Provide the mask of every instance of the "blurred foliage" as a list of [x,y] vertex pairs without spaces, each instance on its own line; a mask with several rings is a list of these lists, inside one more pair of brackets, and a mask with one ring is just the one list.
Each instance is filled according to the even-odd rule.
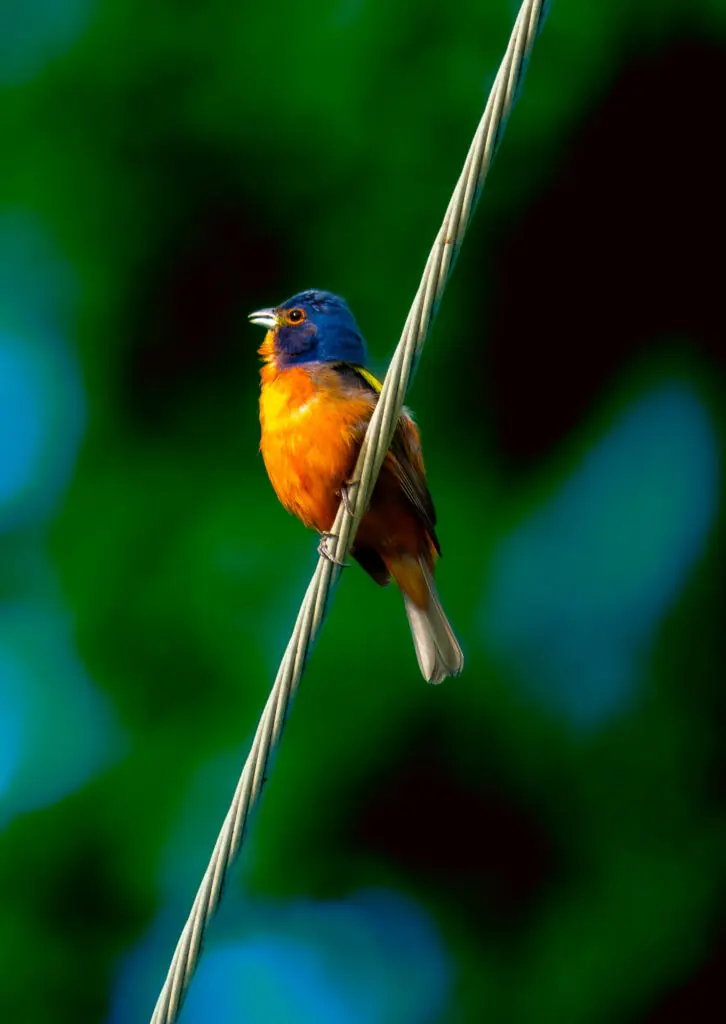
[[[553,6],[412,391],[441,526],[440,591],[468,655],[465,676],[436,690],[421,684],[399,598],[351,569],[340,586],[184,1013],[184,1020],[352,1024],[686,1022],[718,1019],[726,946],[722,452],[724,440],[723,292],[724,158],[718,139],[726,33],[725,0],[590,4],[559,0]],[[244,315],[311,285],[346,295],[368,339],[373,369],[385,369],[507,39],[517,3],[349,1],[313,5],[31,0],[0,9],[0,495],[0,1020],[132,1023],[148,1017],[234,785],[315,558],[315,540],[277,506],[258,453],[256,334]]]

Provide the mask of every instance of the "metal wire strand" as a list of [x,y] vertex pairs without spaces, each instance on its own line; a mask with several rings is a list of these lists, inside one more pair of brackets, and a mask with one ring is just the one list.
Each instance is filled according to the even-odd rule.
[[365,436],[349,488],[350,513],[342,502],[329,538],[328,558],[321,556],[302,603],[297,620],[268,699],[230,807],[223,824],[206,871],[174,953],[171,965],[150,1024],[175,1024],[188,986],[199,959],[207,925],[219,902],[227,874],[241,846],[250,812],[257,802],[264,782],[269,758],[279,741],[289,706],[301,678],[309,652],[321,627],[329,594],[341,571],[338,563],[344,561],[370,497],[381,466],[390,445],[411,376],[429,330],[525,70],[528,58],[543,20],[543,0],[523,0],[508,45],[441,228],[437,236]]

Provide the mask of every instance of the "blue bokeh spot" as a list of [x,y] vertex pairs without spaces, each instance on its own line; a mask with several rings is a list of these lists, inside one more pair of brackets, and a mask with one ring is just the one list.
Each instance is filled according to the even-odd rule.
[[0,807],[4,806],[6,796],[16,772],[21,759],[23,724],[25,706],[18,683],[22,676],[22,670],[12,652],[0,646]]
[[49,805],[73,790],[119,755],[121,747],[120,733],[105,702],[89,681],[73,648],[70,627],[62,610],[54,605],[37,602],[18,603],[0,606],[0,826],[15,814]]
[[[257,1024],[436,1024],[449,1000],[452,970],[433,923],[417,904],[393,891],[363,891],[337,901],[300,900],[286,905],[242,903],[229,892],[215,930],[228,936],[207,945],[181,1015],[181,1024],[236,1024],[240,1021],[253,1021]],[[122,969],[109,1024],[130,1024],[149,1015],[174,935],[158,926],[151,937],[128,958]]]
[[38,367],[30,351],[8,335],[0,333],[0,508],[29,488],[41,464],[43,451],[44,394]]
[[699,395],[687,383],[675,382],[660,386],[625,411],[553,497],[502,542],[495,555],[483,607],[482,623],[488,647],[516,672],[528,692],[581,725],[596,724],[627,704],[654,630],[679,593],[704,546],[718,503],[719,456],[716,433]]
[[0,85],[18,84],[32,78],[42,70],[46,64],[76,40],[88,23],[92,7],[90,0],[23,0],[23,3],[5,3],[0,6]]
[[73,468],[85,421],[85,401],[78,367],[69,344],[60,332],[62,299],[72,288],[66,268],[51,254],[49,245],[36,221],[17,210],[0,216],[0,532],[35,524],[48,518],[64,490]]

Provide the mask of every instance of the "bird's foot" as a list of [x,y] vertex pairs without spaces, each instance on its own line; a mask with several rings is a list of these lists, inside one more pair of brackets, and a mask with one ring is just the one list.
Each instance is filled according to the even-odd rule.
[[328,549],[328,544],[331,539],[335,539],[335,535],[328,532],[322,532],[317,550],[319,555],[323,557],[330,562],[342,568],[345,567],[349,567],[350,563],[336,559],[333,554],[332,555]]
[[341,498],[344,506],[349,515],[353,516],[353,510],[351,502],[351,492],[354,487],[358,487],[359,481],[355,480],[342,485],[340,489]]

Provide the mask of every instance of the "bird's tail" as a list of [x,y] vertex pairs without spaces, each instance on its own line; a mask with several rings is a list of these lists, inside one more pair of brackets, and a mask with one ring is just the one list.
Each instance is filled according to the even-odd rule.
[[440,602],[432,574],[423,559],[415,560],[411,557],[390,566],[391,572],[402,591],[417,658],[423,677],[429,682],[436,684],[451,676],[456,676],[461,673],[464,663],[463,653]]

